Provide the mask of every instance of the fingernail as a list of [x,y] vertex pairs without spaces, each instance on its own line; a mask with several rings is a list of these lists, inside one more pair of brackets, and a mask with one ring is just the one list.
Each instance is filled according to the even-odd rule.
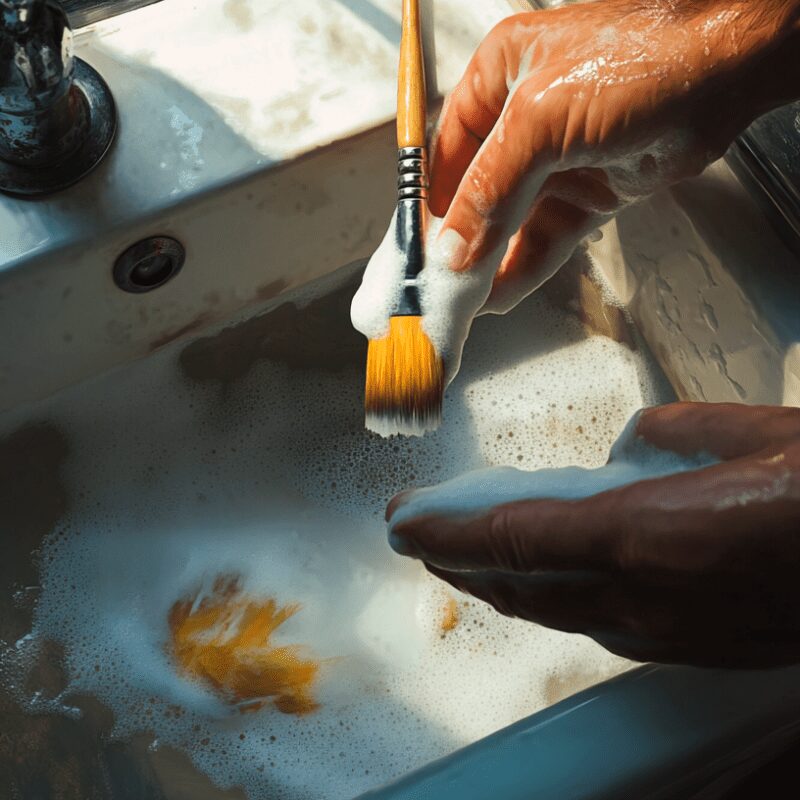
[[385,521],[389,522],[396,511],[404,504],[410,500],[414,492],[414,489],[406,489],[395,495],[388,503],[385,512]]
[[468,267],[469,243],[461,234],[451,227],[442,227],[432,244],[429,256],[432,262],[436,261],[447,266],[454,271],[462,271]]

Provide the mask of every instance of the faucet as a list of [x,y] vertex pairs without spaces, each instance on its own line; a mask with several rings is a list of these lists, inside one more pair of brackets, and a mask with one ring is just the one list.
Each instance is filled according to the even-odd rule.
[[56,0],[0,0],[0,191],[21,196],[36,196],[53,192],[75,183],[97,166],[110,147],[116,128],[116,109],[110,90],[100,75],[89,64],[72,55],[72,32],[65,12]]

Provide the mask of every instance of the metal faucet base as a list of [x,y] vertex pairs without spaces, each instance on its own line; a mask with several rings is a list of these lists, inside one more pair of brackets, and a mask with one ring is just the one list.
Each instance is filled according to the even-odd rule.
[[97,71],[82,59],[75,58],[74,82],[71,90],[80,92],[87,107],[89,118],[89,133],[76,150],[56,164],[33,167],[8,162],[0,159],[0,192],[14,195],[33,196],[53,193],[74,184],[92,170],[102,159],[110,147],[116,131],[117,117],[115,104],[109,87]]

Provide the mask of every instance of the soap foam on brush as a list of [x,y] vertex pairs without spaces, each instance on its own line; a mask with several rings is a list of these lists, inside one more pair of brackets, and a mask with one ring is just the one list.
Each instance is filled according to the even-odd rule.
[[[343,800],[392,779],[547,706],[571,690],[615,674],[629,665],[582,636],[568,635],[502,616],[431,577],[418,562],[395,555],[388,546],[382,508],[397,490],[450,480],[467,470],[517,467],[522,470],[603,464],[613,440],[636,408],[672,397],[648,356],[604,337],[588,337],[577,320],[536,294],[509,315],[478,320],[467,344],[467,359],[445,402],[445,422],[437,432],[418,439],[384,439],[364,431],[361,410],[363,355],[355,351],[351,362],[302,368],[260,359],[233,382],[200,381],[181,370],[182,343],[67,390],[25,411],[60,428],[71,446],[63,475],[68,511],[40,549],[41,590],[32,632],[3,653],[5,682],[32,711],[78,715],[74,695],[95,696],[114,713],[113,737],[149,736],[152,748],[177,748],[220,787],[241,787],[248,799],[280,797],[290,800]],[[178,664],[169,620],[174,604],[212,585],[219,576],[236,576],[244,599],[298,609],[271,633],[270,646],[300,646],[302,658],[320,665],[309,691],[317,710],[286,714],[271,701],[246,714],[237,702]],[[47,639],[63,644],[67,687],[55,699],[26,693],[25,667]],[[308,326],[336,329],[317,304],[303,335],[313,341]],[[473,488],[469,480],[450,497],[455,504],[472,502]],[[1,426],[10,431],[23,420],[6,417]],[[499,491],[510,475],[497,472],[494,479]],[[569,475],[596,491],[583,472]]]
[[[430,215],[426,233],[425,265],[417,280],[423,319],[422,328],[443,360],[445,369],[445,386],[451,382],[459,370],[462,352],[473,320],[489,295],[495,269],[486,261],[473,270],[458,272],[452,269],[455,251],[463,240],[455,231],[447,230],[440,236],[442,220]],[[354,296],[351,307],[351,320],[355,328],[369,339],[380,339],[388,330],[389,318],[396,308],[402,286],[404,256],[395,245],[396,217],[393,217],[383,241],[367,264],[360,287]]]

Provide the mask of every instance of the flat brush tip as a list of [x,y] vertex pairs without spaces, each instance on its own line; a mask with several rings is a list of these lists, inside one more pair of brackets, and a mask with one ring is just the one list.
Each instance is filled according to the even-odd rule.
[[437,429],[441,422],[441,410],[424,415],[418,415],[406,416],[399,414],[384,413],[367,411],[365,415],[365,426],[367,430],[374,432],[385,438],[396,435],[409,436],[422,436]]
[[365,395],[365,423],[367,428],[383,436],[398,434],[418,436],[437,428],[441,420],[441,409],[444,386],[444,370],[442,361],[421,326],[421,318],[414,316],[391,317],[388,334],[380,339],[370,340],[368,350]]

